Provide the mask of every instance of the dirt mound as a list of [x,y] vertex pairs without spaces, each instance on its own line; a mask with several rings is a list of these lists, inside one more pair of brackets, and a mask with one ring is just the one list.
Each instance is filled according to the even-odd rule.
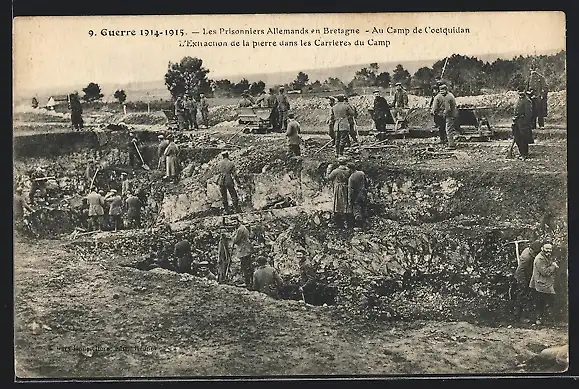
[[134,113],[129,113],[126,115],[120,117],[117,121],[130,125],[161,125],[166,124],[167,120],[165,116],[162,112],[153,112],[149,113],[143,112],[138,112]]
[[33,108],[29,106],[24,105],[14,106],[13,121],[21,121],[28,122],[32,121],[37,122],[68,122],[70,119],[70,113],[62,113],[39,108]]

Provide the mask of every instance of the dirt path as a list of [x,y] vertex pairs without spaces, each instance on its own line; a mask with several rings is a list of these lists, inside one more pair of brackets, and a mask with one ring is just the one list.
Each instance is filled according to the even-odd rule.
[[460,322],[368,323],[332,308],[303,306],[300,302],[271,300],[262,295],[233,287],[216,285],[197,279],[182,281],[176,273],[145,272],[118,266],[119,258],[111,258],[106,263],[86,262],[63,249],[63,241],[44,241],[36,243],[20,242],[15,243],[15,345],[16,374],[21,377],[54,377],[252,375],[463,373],[517,371],[516,365],[544,347],[563,344],[567,337],[566,329],[491,328]]

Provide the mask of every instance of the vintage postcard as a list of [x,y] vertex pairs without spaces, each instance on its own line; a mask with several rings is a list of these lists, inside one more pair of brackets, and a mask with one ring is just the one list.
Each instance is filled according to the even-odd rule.
[[568,277],[566,17],[562,12],[459,12],[449,13],[297,14],[139,16],[15,17],[13,25],[14,106],[13,127],[15,378],[142,378],[391,376],[395,375],[566,372],[568,365]]

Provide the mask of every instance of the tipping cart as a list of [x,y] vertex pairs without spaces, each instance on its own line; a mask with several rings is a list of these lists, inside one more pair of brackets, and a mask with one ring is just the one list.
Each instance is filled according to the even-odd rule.
[[245,126],[243,133],[267,133],[274,127],[271,118],[272,108],[244,107],[242,108],[237,108],[238,122],[241,125]]
[[166,124],[169,129],[173,128],[177,129],[178,127],[178,120],[173,110],[163,110],[163,112],[165,115],[167,119],[167,124]]
[[457,105],[458,115],[456,126],[456,139],[468,141],[472,140],[485,141],[489,141],[494,135],[494,131],[491,127],[488,119],[490,107],[483,106]]
[[[404,108],[402,109],[391,109],[389,114],[386,115],[385,122],[385,131],[379,131],[375,128],[372,129],[377,139],[382,140],[388,138],[395,138],[400,137],[405,138],[409,133],[407,117],[413,109]],[[374,112],[373,108],[369,108],[368,111],[371,117],[374,118]]]

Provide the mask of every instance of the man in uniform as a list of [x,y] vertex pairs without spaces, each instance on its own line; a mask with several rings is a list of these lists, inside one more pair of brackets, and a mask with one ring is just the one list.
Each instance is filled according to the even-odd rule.
[[228,201],[228,193],[231,196],[234,210],[239,213],[241,212],[238,201],[238,196],[235,188],[236,174],[235,166],[232,161],[229,160],[229,153],[225,150],[222,154],[222,160],[219,162],[218,169],[219,174],[218,179],[218,184],[219,186],[225,213],[230,214],[230,209]]
[[337,157],[341,156],[345,148],[350,131],[350,122],[354,115],[354,112],[351,106],[345,101],[346,97],[342,95],[337,96],[338,101],[332,108],[332,115],[335,122],[334,131],[335,129],[335,151]]
[[[527,89],[534,91],[533,99],[535,100],[537,115],[539,129],[544,129],[544,119],[547,115],[547,103],[548,89],[546,83],[545,77],[541,74],[533,67],[531,70],[529,79],[527,85]],[[536,128],[536,123],[535,121],[532,128]]]
[[440,144],[444,145],[448,144],[448,139],[446,134],[445,125],[445,121],[444,116],[440,113],[442,112],[441,108],[438,112],[434,112],[432,109],[433,104],[436,97],[439,93],[439,85],[437,84],[433,86],[433,92],[432,96],[430,100],[429,107],[431,114],[432,114],[435,125],[438,130],[440,140]]
[[185,116],[187,123],[187,127],[190,129],[194,128],[195,129],[199,129],[197,121],[197,103],[193,97],[186,94],[184,103],[185,111]]
[[126,172],[122,172],[121,175],[121,196],[124,197],[128,196],[131,192],[132,188],[131,187],[131,183],[130,178],[129,180]]
[[69,97],[70,101],[69,105],[71,110],[71,120],[73,129],[78,130],[76,131],[83,129],[84,125],[82,117],[83,110],[82,105],[79,99],[77,94],[71,94]]
[[175,182],[178,178],[178,156],[179,150],[177,146],[174,141],[173,136],[169,136],[169,143],[166,148],[164,152],[165,159],[166,163],[166,175],[162,178],[167,179],[165,178],[173,179]]
[[39,167],[30,172],[29,176],[31,181],[31,184],[29,192],[29,202],[34,205],[35,196],[38,189],[40,196],[45,197],[47,193],[46,171],[43,168]]
[[241,223],[240,219],[236,217],[235,220],[237,227],[231,241],[232,245],[235,249],[235,255],[240,261],[240,265],[243,275],[245,283],[247,289],[251,289],[252,285],[253,267],[252,256],[253,250],[253,246],[249,238],[249,231],[245,225]]
[[301,131],[299,123],[295,120],[294,115],[291,111],[288,115],[288,121],[286,135],[288,142],[288,146],[290,157],[292,156],[297,157],[301,155],[300,146],[301,143],[300,132]]
[[367,180],[364,172],[356,169],[356,164],[351,161],[348,165],[351,172],[348,181],[348,200],[353,213],[354,221],[354,225],[358,228],[362,228],[364,225],[366,215],[367,195]]
[[553,248],[551,243],[548,242],[543,244],[541,251],[535,258],[533,264],[533,270],[529,286],[533,291],[535,295],[536,309],[536,324],[540,325],[542,320],[546,317],[547,307],[551,305],[552,308],[555,291],[554,287],[555,279],[555,274],[559,266],[552,256],[552,252]]
[[126,199],[127,211],[127,215],[128,227],[132,229],[137,228],[141,228],[141,210],[143,205],[140,199],[131,192]]
[[439,88],[440,92],[435,98],[431,110],[432,114],[443,116],[445,121],[445,129],[448,142],[448,149],[453,150],[457,147],[454,138],[455,130],[455,122],[458,115],[458,110],[456,106],[456,101],[454,95],[448,91],[448,88],[446,84],[441,84]]
[[114,189],[111,189],[104,199],[105,202],[110,202],[109,216],[114,227],[115,232],[119,230],[123,229],[122,212],[122,206],[123,202],[121,196],[116,193],[118,192]]
[[130,139],[128,145],[127,145],[129,156],[129,165],[133,167],[138,166],[141,161],[140,160],[139,153],[138,155],[137,149],[139,146],[139,141],[135,135],[132,131],[129,135]]
[[353,145],[357,145],[358,144],[356,128],[356,120],[358,116],[357,110],[354,105],[349,102],[349,98],[345,95],[345,103],[349,105],[351,107],[353,114],[353,116],[349,118],[349,136],[347,139],[346,143],[346,147],[349,147]]
[[199,109],[201,114],[202,121],[202,125],[203,125],[205,129],[209,128],[209,105],[207,99],[204,94],[205,93],[200,93]]
[[374,93],[375,98],[374,99],[372,115],[375,125],[377,131],[386,131],[386,125],[389,120],[393,121],[388,103],[385,98],[381,96],[379,90],[375,90]]
[[187,130],[188,128],[188,124],[186,116],[186,110],[183,96],[177,96],[175,100],[174,107],[175,105],[175,115],[177,118],[179,130]]
[[158,158],[158,169],[160,170],[164,170],[166,169],[166,165],[164,155],[164,153],[166,149],[170,142],[161,134],[158,138],[160,142],[158,146],[157,152]]
[[408,106],[408,96],[407,92],[403,89],[402,85],[399,81],[396,84],[396,90],[394,94],[394,108],[399,109],[407,108]]
[[191,265],[193,261],[191,249],[191,245],[189,241],[180,237],[182,239],[176,243],[174,247],[174,253],[175,261],[174,266],[179,273],[191,273]]
[[258,267],[253,274],[252,281],[252,289],[261,293],[263,293],[274,299],[279,299],[279,292],[283,285],[283,282],[277,271],[267,263],[267,259],[263,256],[259,256],[257,259],[257,263]]
[[515,107],[515,113],[513,125],[513,136],[519,150],[520,155],[519,159],[526,160],[529,155],[528,145],[530,143],[532,119],[532,104],[525,92],[525,88],[522,84],[518,89],[519,97]]
[[89,225],[91,230],[102,229],[102,221],[104,214],[104,198],[101,194],[97,192],[95,187],[86,197],[87,202],[89,206],[88,217],[89,215]]
[[348,223],[347,216],[350,212],[348,201],[348,184],[350,172],[346,164],[348,158],[341,156],[338,159],[339,166],[333,170],[333,165],[329,164],[326,172],[329,181],[333,182],[333,191],[334,197],[333,204],[333,208],[335,223],[338,228],[348,228]]
[[85,177],[89,186],[91,182],[97,169],[96,164],[95,158],[91,158],[88,162],[85,171]]
[[533,268],[533,263],[536,256],[541,250],[542,244],[538,240],[531,243],[531,245],[523,250],[518,260],[518,264],[514,276],[515,281],[514,288],[514,298],[515,302],[514,306],[516,319],[520,321],[525,319],[523,317],[525,308],[531,308],[527,306],[531,301],[529,284]]
[[279,125],[280,130],[285,132],[287,129],[287,114],[290,109],[290,105],[288,97],[285,93],[285,88],[280,86],[279,90],[279,94],[277,96],[277,105]]

